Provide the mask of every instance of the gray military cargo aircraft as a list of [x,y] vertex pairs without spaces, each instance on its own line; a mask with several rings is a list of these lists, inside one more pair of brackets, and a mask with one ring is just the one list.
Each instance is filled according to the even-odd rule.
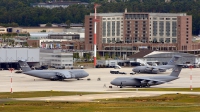
[[83,70],[31,70],[31,69],[27,63],[27,62],[23,60],[19,60],[18,62],[21,68],[23,73],[28,75],[40,78],[52,80],[58,80],[71,79],[75,79],[79,80],[81,78],[87,77],[89,74]]
[[173,69],[172,73],[170,75],[164,76],[148,76],[144,77],[140,76],[126,77],[120,77],[116,78],[112,81],[110,82],[111,84],[116,86],[120,86],[121,89],[124,86],[142,87],[149,87],[155,85],[157,85],[165,83],[178,79],[178,77],[181,71],[183,65],[176,65]]
[[133,68],[132,71],[136,73],[152,73],[156,74],[160,72],[166,72],[167,69],[170,69],[175,67],[176,63],[181,56],[177,55],[174,55],[167,64],[168,65],[164,65],[152,66],[138,66]]

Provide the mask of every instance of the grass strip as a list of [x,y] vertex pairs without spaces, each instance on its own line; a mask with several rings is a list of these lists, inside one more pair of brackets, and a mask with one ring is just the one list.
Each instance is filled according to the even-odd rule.
[[23,98],[38,97],[43,97],[58,96],[64,96],[75,95],[79,95],[94,94],[103,94],[103,92],[71,92],[55,91],[35,91],[33,92],[13,92],[15,93],[4,92],[0,93],[0,99],[15,98]]
[[0,111],[5,112],[20,112],[24,111],[45,112],[54,112],[56,111],[63,112],[69,111],[78,112],[127,112],[167,112],[171,111],[176,112],[189,112],[193,111],[198,112],[200,109],[200,95],[170,94],[166,94],[168,95],[164,95],[152,97],[141,97],[139,98],[135,97],[125,98],[115,99],[111,99],[99,100],[99,102],[54,102],[36,101],[30,102],[32,101],[11,101],[0,103]]

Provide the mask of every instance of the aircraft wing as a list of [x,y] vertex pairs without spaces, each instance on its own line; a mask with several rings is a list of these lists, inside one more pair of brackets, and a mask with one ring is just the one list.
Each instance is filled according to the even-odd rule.
[[156,66],[151,66],[153,67],[149,66],[145,69],[150,70],[154,70],[152,69],[159,70],[165,70],[167,69],[162,67]]
[[142,77],[140,78],[134,78],[134,79],[145,82],[150,82],[148,81],[155,82],[166,83],[166,81],[157,80],[149,78]]
[[166,68],[157,68],[160,70],[166,70]]

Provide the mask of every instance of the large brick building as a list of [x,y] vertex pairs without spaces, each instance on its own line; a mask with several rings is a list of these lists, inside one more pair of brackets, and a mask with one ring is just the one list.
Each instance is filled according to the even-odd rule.
[[[194,50],[200,48],[200,44],[196,43],[192,43],[192,16],[188,15],[185,13],[141,13],[129,12],[125,11],[124,13],[97,13],[97,17],[98,21],[97,26],[97,51],[104,54],[106,52],[120,56],[125,53],[129,55],[128,53],[132,54],[132,53],[137,51],[141,48],[147,48],[151,50],[155,50],[178,51],[189,51]],[[93,45],[94,23],[94,12],[89,15],[85,15],[85,50],[93,50]]]

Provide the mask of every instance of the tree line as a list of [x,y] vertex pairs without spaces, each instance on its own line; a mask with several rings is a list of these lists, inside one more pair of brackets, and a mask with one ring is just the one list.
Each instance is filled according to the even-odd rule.
[[[198,35],[200,32],[200,0],[187,0],[171,0],[171,2],[165,4],[165,0],[141,0],[130,0],[127,2],[123,2],[120,0],[114,0],[117,2],[112,2],[108,3],[107,0],[79,0],[79,1],[91,3],[86,7],[83,5],[76,5],[70,6],[67,8],[57,8],[51,9],[35,7],[31,7],[30,3],[45,2],[50,1],[48,0],[1,0],[0,5],[0,25],[5,26],[38,26],[39,24],[54,23],[64,23],[68,22],[75,23],[84,23],[84,21],[85,15],[89,15],[89,14],[94,12],[93,3],[97,3],[101,4],[97,11],[99,13],[120,12],[124,12],[125,8],[127,8],[128,12],[144,12],[167,13],[187,13],[188,15],[192,15],[193,21],[193,35]],[[69,0],[62,0],[65,1],[71,1]]]

